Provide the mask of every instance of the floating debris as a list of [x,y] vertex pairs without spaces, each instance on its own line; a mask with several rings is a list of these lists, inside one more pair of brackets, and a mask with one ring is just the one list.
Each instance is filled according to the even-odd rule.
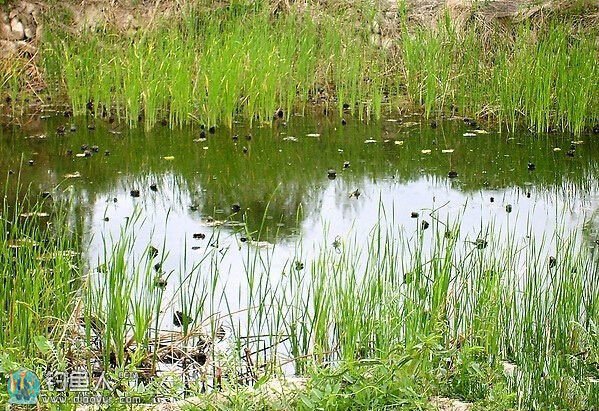
[[194,321],[193,320],[190,316],[186,314],[181,311],[176,311],[173,316],[173,324],[177,327],[186,326],[192,323]]
[[357,200],[361,194],[362,193],[358,190],[360,189],[357,189],[355,190],[349,194],[349,196],[350,198],[355,197]]
[[151,245],[148,248],[148,255],[150,258],[154,258],[158,256],[159,252],[159,250],[155,247]]
[[161,276],[158,276],[155,278],[154,285],[160,288],[164,288],[166,287],[168,283],[166,279],[167,278],[165,278]]
[[488,241],[484,239],[477,239],[475,242],[476,247],[480,250],[485,249],[488,245]]
[[247,243],[250,245],[257,248],[271,248],[275,245],[267,241],[256,241],[252,240]]
[[20,216],[24,218],[35,217],[42,218],[49,217],[49,214],[44,212],[27,212],[25,213],[21,213]]

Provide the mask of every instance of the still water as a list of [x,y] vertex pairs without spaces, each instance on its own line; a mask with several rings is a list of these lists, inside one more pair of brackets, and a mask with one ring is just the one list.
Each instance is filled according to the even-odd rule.
[[[556,134],[538,135],[527,133],[511,134],[480,126],[476,130],[459,120],[442,121],[434,128],[419,116],[396,117],[366,124],[350,118],[344,126],[338,118],[294,115],[288,123],[281,121],[262,127],[238,123],[232,128],[171,130],[159,126],[150,131],[125,128],[97,121],[90,130],[90,119],[69,119],[56,115],[45,119],[33,118],[19,127],[0,128],[0,171],[7,176],[8,196],[16,196],[17,179],[37,192],[51,192],[53,199],[72,194],[76,205],[73,209],[84,233],[86,258],[92,271],[104,259],[105,245],[119,237],[126,222],[134,227],[137,254],[141,254],[150,243],[159,249],[163,272],[169,278],[166,294],[178,295],[183,277],[217,271],[229,310],[242,307],[249,296],[239,286],[247,280],[248,253],[260,253],[262,269],[275,279],[294,263],[309,264],[323,248],[351,243],[356,249],[368,246],[369,233],[384,216],[385,226],[401,230],[408,238],[432,220],[431,211],[441,221],[460,221],[464,238],[481,238],[488,224],[521,237],[553,231],[556,226],[578,230],[591,247],[599,237],[599,191],[596,177],[599,165],[599,137],[592,135],[577,137]],[[174,296],[163,311],[176,310],[179,303]]]

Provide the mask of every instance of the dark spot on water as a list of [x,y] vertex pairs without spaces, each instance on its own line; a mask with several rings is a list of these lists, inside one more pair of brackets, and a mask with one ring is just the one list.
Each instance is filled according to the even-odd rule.
[[198,210],[198,206],[194,204],[193,204],[189,206],[190,211],[194,211],[194,212]]
[[284,116],[284,111],[281,109],[279,109],[276,113],[277,117],[279,118],[283,118]]
[[164,277],[160,276],[158,276],[155,280],[155,285],[160,288],[165,288],[167,285],[167,281]]
[[247,238],[242,236],[241,238],[240,236],[240,241],[245,243],[246,241],[247,243]]
[[484,249],[487,247],[488,243],[486,240],[482,239],[477,239],[475,243],[477,248],[477,249],[482,250],[480,249]]
[[527,166],[528,170],[530,171],[534,171],[536,169],[536,165],[534,163],[530,162],[529,162]]
[[13,171],[12,169],[8,171],[9,176],[10,175],[13,175],[14,173],[14,169]]
[[214,134],[216,130],[216,127],[215,126],[211,126],[209,129],[209,133],[212,134]]
[[105,156],[110,156],[110,151],[108,150],[107,149],[104,153]]
[[568,151],[567,151],[566,155],[569,157],[574,157],[575,155],[575,150],[570,150]]
[[330,180],[334,180],[335,179],[337,174],[336,170],[332,169],[329,169],[327,172],[328,177]]
[[168,120],[164,118],[161,121],[161,125],[165,127],[166,126],[168,125]]
[[354,197],[354,198],[358,199],[361,194],[362,193],[358,190],[360,189],[358,189],[354,190],[351,194],[350,192],[350,198]]
[[151,245],[148,248],[148,254],[150,258],[154,258],[158,256],[159,252],[159,250],[155,247]]
[[176,311],[173,316],[173,324],[178,327],[190,325],[193,321],[193,320],[190,316],[186,314],[181,311]]
[[233,141],[238,141],[239,138],[238,135],[233,135],[232,138]]
[[87,144],[83,144],[82,146],[81,144],[81,151],[84,151],[88,149],[88,145]]
[[99,151],[99,147],[97,145],[93,145],[91,148],[92,151],[96,153],[100,152]]
[[343,168],[346,169],[350,167],[350,163],[349,161],[345,161],[343,165]]
[[419,217],[419,213],[417,212],[411,212],[411,218],[417,218]]
[[93,111],[94,107],[93,101],[88,101],[86,104],[87,111],[88,109],[90,112]]
[[70,131],[72,132],[76,132],[77,130],[77,128],[73,123],[70,127]]
[[157,185],[156,183],[152,183],[150,186],[150,190],[154,192],[157,192],[158,190]]
[[233,205],[232,203],[231,210],[235,213],[240,212],[241,208],[240,204],[236,203],[234,203]]
[[427,230],[425,229],[429,228],[430,224],[425,220],[424,219],[421,223],[421,226],[422,230]]
[[527,192],[526,195],[527,198],[531,198],[531,193],[529,192]]
[[593,128],[593,130],[592,128],[594,134],[599,134],[599,124],[595,125]]
[[163,263],[160,262],[156,263],[153,267],[156,272],[160,272],[162,268],[162,264]]
[[108,222],[110,220],[109,217],[105,217],[104,216],[103,221]]
[[245,140],[249,140],[248,141],[252,139],[252,135],[251,134],[247,134],[245,138],[247,139]]
[[296,261],[295,264],[295,270],[299,271],[303,269],[304,269],[304,263],[299,261]]
[[430,127],[434,129],[437,128],[438,125],[436,121],[431,121],[430,126]]
[[345,110],[349,110],[350,109],[350,105],[348,103],[344,103],[343,105],[343,109]]
[[244,146],[242,149],[242,152],[245,154],[249,153],[248,152],[248,148]]
[[199,136],[200,139],[205,139],[206,137],[206,132],[203,130],[201,130]]
[[73,152],[71,149],[68,149],[65,154],[68,156],[72,156]]
[[135,198],[140,197],[140,191],[138,189],[134,189],[130,191],[130,195]]
[[45,199],[51,198],[51,193],[47,191],[45,191],[41,193],[41,197]]
[[454,170],[450,171],[449,170],[448,177],[450,178],[454,178],[458,177],[458,175],[457,171],[452,171]]
[[550,256],[549,259],[549,267],[550,269],[555,267],[556,265],[556,258],[554,256]]
[[118,200],[115,196],[113,199],[113,203],[117,203],[118,201]]
[[112,115],[111,115],[108,120],[109,124],[113,124],[115,121],[115,117]]
[[341,120],[341,123],[344,127],[347,123],[347,122],[343,117]]
[[69,110],[65,110],[63,114],[65,118],[67,118],[72,117],[73,113],[72,110],[68,109]]
[[66,127],[63,125],[57,127],[56,132],[60,135],[66,134],[65,133],[66,131]]
[[505,206],[507,207],[505,208],[507,213],[511,213],[512,211],[512,206],[513,205],[509,204]]
[[494,197],[490,197],[490,201],[492,204],[495,200]]
[[203,233],[195,233],[191,236],[195,239],[205,239],[206,235]]
[[32,166],[33,166],[35,162],[33,161],[35,160],[30,159],[28,162],[29,165]]

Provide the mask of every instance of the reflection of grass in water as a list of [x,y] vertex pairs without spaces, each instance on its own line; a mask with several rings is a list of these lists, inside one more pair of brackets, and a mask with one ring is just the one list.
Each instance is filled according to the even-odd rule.
[[[396,52],[381,51],[371,40],[370,23],[376,14],[372,10],[360,13],[350,11],[319,14],[316,19],[307,12],[295,10],[273,17],[259,7],[251,8],[236,6],[228,9],[205,11],[192,9],[156,28],[127,38],[107,32],[66,38],[60,33],[50,34],[44,59],[48,74],[63,83],[76,113],[85,113],[87,101],[94,100],[96,115],[102,112],[102,106],[112,107],[132,126],[142,117],[146,128],[166,118],[173,127],[196,121],[209,125],[222,123],[231,126],[236,115],[241,115],[251,121],[270,122],[277,108],[285,109],[283,115],[288,118],[293,108],[300,108],[323,92],[334,98],[340,113],[346,105],[362,118],[380,117],[383,103],[396,100],[394,94],[404,94],[429,117],[452,111],[464,115],[494,118],[512,130],[525,121],[538,132],[554,128],[579,134],[599,117],[596,48],[593,36],[570,22],[557,19],[545,24],[515,23],[510,27],[496,27],[489,33],[487,28],[469,24],[462,30],[446,17],[434,29],[413,27],[403,23],[395,44]],[[360,18],[359,28],[347,22]]]
[[[275,272],[277,248],[259,249],[242,244],[241,260],[229,274],[219,249],[210,247],[199,264],[184,257],[177,271],[169,276],[178,303],[163,300],[163,292],[155,286],[153,263],[167,258],[168,250],[158,244],[159,256],[152,260],[145,239],[136,236],[138,223],[132,220],[113,243],[106,242],[106,261],[82,294],[86,330],[99,330],[103,338],[103,363],[106,368],[127,364],[130,369],[152,362],[151,344],[161,308],[182,309],[195,320],[184,331],[193,335],[202,319],[213,332],[228,316],[236,339],[260,334],[265,347],[274,344],[280,355],[289,349],[298,372],[312,378],[316,386],[304,394],[313,402],[327,401],[316,391],[326,380],[348,395],[364,383],[358,376],[361,366],[380,379],[381,392],[367,399],[395,403],[401,396],[410,401],[427,400],[429,396],[442,394],[474,401],[504,401],[524,408],[557,406],[563,409],[592,409],[596,404],[592,393],[599,348],[596,325],[599,314],[598,263],[578,234],[565,229],[545,233],[516,238],[514,220],[503,232],[493,225],[482,228],[480,238],[460,233],[459,222],[444,224],[433,216],[421,216],[432,224],[426,229],[417,221],[415,231],[400,229],[381,206],[380,223],[367,234],[368,242],[352,238],[328,239],[311,262],[306,260],[300,240],[280,274]],[[61,349],[62,325],[74,307],[78,260],[64,260],[65,251],[79,248],[61,228],[65,222],[55,221],[56,238],[47,233],[49,241],[39,248],[24,244],[16,252],[3,240],[0,264],[4,287],[0,288],[3,314],[2,348],[31,346],[33,335],[49,335]],[[4,227],[9,233],[41,241],[40,232],[26,218]],[[426,391],[396,392],[390,385],[393,378],[408,378]],[[513,378],[503,376],[504,360],[516,366]],[[388,377],[378,374],[391,357],[396,360]],[[47,267],[39,259],[51,251],[55,256]],[[269,362],[264,371],[278,372],[277,361]],[[231,281],[231,274],[238,274],[239,292]],[[339,373],[331,373],[321,367],[326,364]],[[256,353],[254,365],[263,361]],[[343,394],[333,404],[343,404]],[[287,338],[286,346],[276,343]],[[247,346],[241,339],[238,349]]]

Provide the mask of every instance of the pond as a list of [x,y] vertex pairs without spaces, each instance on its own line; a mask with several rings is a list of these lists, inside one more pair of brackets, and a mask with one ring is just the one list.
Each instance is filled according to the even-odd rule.
[[[292,272],[301,273],[317,266],[325,250],[354,256],[353,271],[366,264],[377,226],[394,237],[417,238],[420,234],[429,243],[433,232],[459,220],[461,242],[487,246],[489,227],[501,237],[518,241],[534,235],[542,238],[562,229],[580,232],[584,243],[593,248],[599,238],[599,192],[596,178],[599,165],[599,138],[590,134],[577,138],[561,134],[504,133],[452,119],[433,124],[418,116],[405,115],[368,123],[318,115],[294,115],[288,123],[280,119],[262,127],[236,123],[233,128],[190,128],[175,130],[158,126],[149,131],[121,127],[84,118],[66,118],[59,113],[42,118],[33,117],[21,127],[0,129],[0,169],[7,177],[9,195],[16,196],[16,180],[31,186],[34,192],[49,192],[53,199],[72,196],[84,239],[85,258],[91,272],[101,271],[115,245],[131,232],[131,243],[126,245],[128,258],[139,262],[150,244],[159,251],[152,265],[164,288],[159,329],[177,329],[176,313],[183,310],[199,321],[220,313],[231,330],[247,329],[256,314],[244,313],[248,306],[282,304],[276,295],[294,293],[294,286],[282,287],[280,280]],[[145,300],[149,283],[140,282],[128,289],[137,301]],[[556,244],[549,238],[541,241],[548,255],[554,255]],[[307,274],[287,277],[293,283],[311,281]],[[256,334],[264,333],[264,322],[251,327]],[[243,312],[243,319],[230,315]],[[396,245],[393,252],[405,251]]]

